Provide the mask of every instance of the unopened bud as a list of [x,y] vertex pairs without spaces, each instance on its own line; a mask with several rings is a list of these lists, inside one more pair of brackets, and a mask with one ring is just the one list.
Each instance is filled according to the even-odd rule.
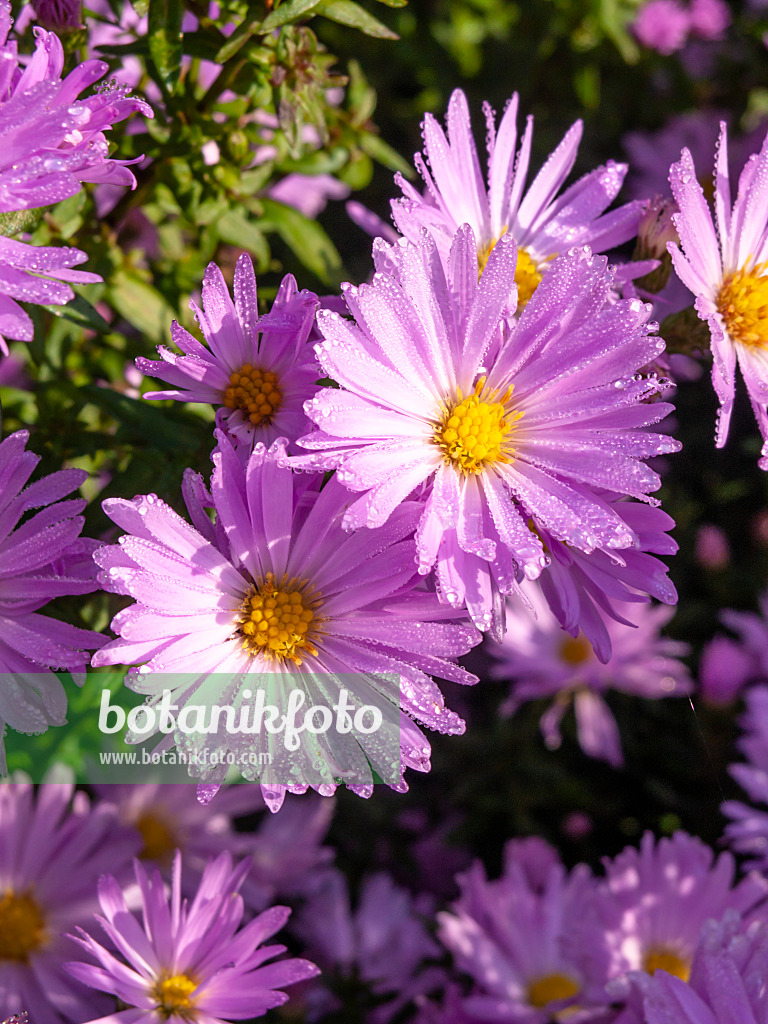
[[637,241],[633,259],[637,261],[655,259],[660,261],[660,266],[635,282],[639,288],[654,294],[660,292],[668,282],[671,270],[671,258],[667,250],[667,243],[679,241],[672,217],[678,210],[677,204],[673,200],[657,196],[648,203],[639,225]]

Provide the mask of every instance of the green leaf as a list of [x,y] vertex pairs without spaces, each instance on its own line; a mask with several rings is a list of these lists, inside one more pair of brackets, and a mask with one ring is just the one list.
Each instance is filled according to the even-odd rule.
[[400,37],[367,11],[352,0],[332,0],[324,3],[318,13],[331,20],[357,29],[367,35],[377,38],[396,40]]
[[79,294],[65,306],[58,306],[46,305],[42,307],[55,316],[69,321],[83,327],[102,333],[109,333],[112,329],[110,325],[87,300]]
[[391,8],[402,8],[407,6],[409,0],[378,0],[378,2],[382,3]]
[[154,342],[165,341],[169,334],[171,322],[176,313],[159,292],[133,272],[122,268],[114,277],[106,297],[120,315]]
[[179,78],[182,54],[182,32],[181,28],[183,9],[181,0],[150,0],[149,5],[148,32],[148,42],[150,55],[163,84],[172,93]]
[[0,213],[0,236],[11,237],[20,233],[33,231],[42,220],[46,208],[36,208],[28,210],[5,212]]
[[305,18],[312,13],[322,4],[322,0],[287,0],[269,14],[262,24],[261,29],[261,34],[266,34],[285,24]]
[[259,225],[264,230],[271,228],[276,231],[297,257],[322,283],[330,287],[339,287],[343,274],[343,270],[341,258],[333,243],[324,230],[317,222],[306,217],[293,208],[267,198],[260,199],[264,212],[264,219]]
[[403,157],[379,136],[368,132],[362,136],[359,143],[362,150],[374,159],[393,171],[399,171],[409,178],[414,178],[414,170],[403,158]]
[[215,229],[220,239],[229,244],[243,249],[256,256],[257,264],[262,267],[268,266],[270,256],[269,248],[262,231],[241,212],[234,210],[229,210],[215,223]]
[[221,47],[214,58],[216,63],[223,64],[230,60],[261,27],[261,20],[258,18],[253,18],[244,22],[236,29],[225,43]]
[[87,385],[81,389],[83,397],[113,417],[129,435],[118,434],[119,438],[135,441],[140,438],[149,439],[153,448],[163,451],[176,452],[181,448],[192,449],[197,448],[205,425],[198,425],[191,419],[142,399],[135,399],[116,391],[92,385]]

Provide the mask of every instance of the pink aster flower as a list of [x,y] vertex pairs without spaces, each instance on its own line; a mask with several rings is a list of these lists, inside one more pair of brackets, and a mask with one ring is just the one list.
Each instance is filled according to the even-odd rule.
[[723,814],[730,820],[724,831],[724,839],[734,851],[745,856],[748,866],[764,870],[768,863],[768,686],[760,685],[749,690],[745,697],[746,710],[740,723],[744,732],[737,743],[748,762],[730,765],[730,773],[748,795],[749,803],[738,800],[726,800],[721,808]]
[[96,883],[107,869],[123,879],[138,844],[132,831],[121,828],[107,807],[91,809],[85,793],[73,793],[72,785],[44,784],[35,793],[33,785],[15,784],[0,785],[0,998],[0,1011],[4,1015],[28,1010],[34,1024],[62,1024],[66,1021],[83,1021],[110,1010],[109,1001],[88,992],[66,974],[62,963],[77,949],[64,934],[88,921],[96,908]]
[[722,39],[732,20],[728,4],[723,0],[691,0],[689,11],[691,33],[705,40],[718,40]]
[[424,155],[416,154],[414,161],[427,187],[423,196],[399,174],[396,179],[404,198],[392,202],[393,218],[400,233],[416,243],[423,228],[430,230],[442,255],[447,257],[459,226],[469,223],[477,241],[477,266],[481,271],[497,241],[508,232],[518,245],[514,274],[520,308],[527,302],[556,256],[576,245],[587,245],[601,253],[634,237],[641,212],[640,204],[632,203],[603,214],[620,190],[628,166],[611,161],[587,174],[559,195],[576,159],[584,123],[576,121],[525,192],[532,142],[533,120],[530,116],[517,151],[518,94],[513,95],[496,130],[494,111],[485,104],[488,157],[487,184],[483,177],[473,137],[466,95],[457,88],[450,98],[447,115],[447,135],[429,112],[423,122]]
[[[19,431],[0,441],[0,677],[0,774],[6,774],[3,734],[6,724],[22,733],[41,733],[51,725],[64,725],[67,701],[63,685],[52,669],[82,672],[90,662],[90,651],[106,642],[100,634],[81,629],[39,613],[46,603],[57,596],[89,593],[98,588],[91,556],[95,542],[80,538],[84,499],[62,500],[86,479],[87,472],[68,468],[42,478],[25,487],[40,458],[25,449],[29,432]],[[28,517],[24,515],[34,509],[40,510]]]
[[671,243],[669,248],[678,277],[695,296],[695,307],[700,318],[708,323],[714,360],[711,377],[720,403],[716,433],[716,447],[725,446],[734,402],[736,363],[740,368],[764,442],[758,466],[768,470],[768,376],[765,353],[768,342],[768,191],[768,136],[759,154],[750,157],[740,177],[737,197],[732,208],[727,149],[727,129],[723,122],[715,161],[715,226],[689,151],[684,149],[679,162],[670,168],[670,185],[681,212],[674,218],[683,249]]
[[[342,981],[342,988],[348,988],[353,979],[367,987],[372,997],[373,1007],[364,1015],[369,1024],[386,1024],[398,1015],[414,998],[433,990],[444,981],[443,972],[422,962],[440,957],[440,949],[430,936],[423,920],[432,910],[430,899],[421,897],[414,898],[384,873],[369,876],[362,883],[358,904],[353,912],[346,878],[341,872],[331,869],[318,878],[299,917],[296,933],[307,943],[308,953],[319,965],[324,974]],[[325,985],[319,982],[307,996],[310,1018],[341,1010],[342,1006]]]
[[[101,61],[87,60],[62,80],[64,55],[61,43],[53,33],[37,28],[35,54],[23,67],[19,62],[16,42],[7,40],[12,21],[10,4],[5,0],[0,5],[0,52],[3,57],[0,96],[0,212],[22,211],[47,206],[79,193],[83,181],[135,186],[135,179],[123,162],[109,159],[105,130],[137,110],[150,117],[153,113],[144,101],[127,96],[127,89],[111,88],[87,97],[79,95],[107,72],[108,66]],[[71,269],[88,257],[77,249],[33,246],[5,236],[0,239],[0,352],[7,354],[6,337],[29,342],[33,334],[32,322],[16,300],[41,304],[64,304],[74,297],[68,283],[93,283],[101,280],[100,276]]]
[[691,23],[690,12],[677,0],[648,0],[639,10],[631,26],[632,32],[641,44],[666,56],[681,49],[686,43]]
[[223,1024],[227,1021],[253,1019],[288,1001],[288,995],[280,989],[317,975],[318,969],[306,960],[292,958],[266,963],[286,951],[283,945],[262,945],[284,925],[291,911],[285,907],[272,907],[242,927],[244,904],[238,890],[248,866],[244,863],[233,869],[230,855],[224,853],[208,863],[192,903],[181,899],[181,854],[176,855],[170,899],[158,870],[149,878],[141,863],[135,861],[135,873],[141,896],[141,919],[129,910],[117,879],[108,875],[100,879],[98,890],[103,917],[96,916],[109,941],[104,946],[80,927],[75,941],[100,965],[70,961],[66,970],[83,984],[116,997],[125,1007],[103,1019],[102,1024],[165,1024],[169,1021],[187,1024]]
[[745,932],[736,914],[727,914],[722,921],[708,921],[703,927],[693,960],[690,979],[687,983],[675,975],[662,970],[642,980],[644,1024],[761,1024],[768,1015],[768,928],[764,922],[757,922]]
[[531,520],[550,558],[546,571],[539,578],[542,592],[561,627],[576,638],[581,632],[593,647],[597,658],[604,663],[610,659],[612,635],[606,624],[609,618],[621,623],[625,620],[615,606],[646,601],[646,594],[665,604],[677,603],[677,593],[667,574],[667,568],[655,555],[673,555],[677,550],[677,543],[666,534],[674,525],[673,520],[659,508],[625,500],[604,491],[601,495],[637,535],[636,547],[619,550],[597,549],[588,555],[557,539],[535,519]]
[[[452,953],[457,967],[471,976],[476,986],[462,1006],[471,1020],[519,1022],[523,1024],[541,1024],[582,1011],[575,1019],[589,1019],[588,1012],[605,1008],[608,1000],[603,991],[607,974],[598,921],[593,908],[595,881],[586,865],[580,865],[568,874],[553,849],[541,839],[511,840],[506,846],[503,876],[490,882],[479,862],[457,879],[462,893],[452,911],[438,914],[438,936]],[[580,947],[570,941],[577,923],[583,940]]]
[[673,609],[642,604],[621,607],[616,610],[627,617],[621,620],[605,619],[613,650],[610,660],[604,664],[597,658],[588,639],[581,633],[574,637],[563,631],[535,584],[524,588],[524,594],[535,610],[535,618],[518,602],[509,604],[507,611],[507,633],[501,645],[488,645],[488,651],[497,661],[492,670],[493,677],[512,682],[511,696],[502,707],[503,713],[513,714],[525,701],[551,697],[556,698],[541,718],[541,728],[548,746],[556,749],[561,743],[560,722],[570,703],[574,706],[579,744],[586,755],[604,760],[616,768],[624,764],[618,727],[603,695],[613,689],[649,699],[683,695],[691,691],[692,685],[687,668],[679,659],[688,653],[688,645],[663,637],[660,631],[674,614]]
[[317,315],[324,342],[315,347],[323,370],[344,389],[325,389],[305,407],[318,429],[299,442],[318,453],[298,460],[298,465],[337,468],[340,482],[363,495],[352,502],[343,520],[346,528],[381,526],[417,486],[431,484],[417,532],[419,572],[426,574],[435,566],[440,597],[455,608],[466,606],[479,628],[501,631],[502,594],[513,592],[521,575],[535,579],[550,562],[530,521],[531,517],[558,540],[588,554],[598,549],[622,550],[637,546],[638,534],[597,491],[609,487],[645,501],[661,480],[641,459],[680,448],[676,440],[642,429],[661,420],[672,407],[664,403],[641,404],[657,391],[657,382],[634,373],[663,351],[663,341],[648,334],[648,308],[635,299],[606,305],[612,279],[604,257],[593,257],[587,248],[557,258],[518,320],[509,325],[505,313],[518,252],[510,234],[497,242],[478,282],[476,243],[467,224],[455,236],[445,270],[431,235],[389,248],[379,239],[374,247],[379,271],[370,285],[347,286],[345,295],[356,324],[324,310]]
[[173,340],[183,353],[180,357],[161,345],[158,349],[163,361],[137,359],[138,368],[173,385],[171,390],[146,392],[147,399],[173,398],[182,401],[211,403],[220,406],[216,423],[249,452],[256,442],[268,445],[282,435],[292,441],[307,429],[308,421],[303,411],[304,402],[315,394],[319,372],[312,348],[307,343],[318,302],[316,295],[305,290],[298,291],[293,275],[285,275],[269,314],[259,319],[257,287],[251,258],[243,253],[235,268],[233,303],[219,267],[212,263],[207,267],[202,290],[203,310],[190,302],[209,348],[205,347],[175,321],[172,327]]
[[759,613],[725,609],[720,614],[721,622],[735,633],[738,639],[723,635],[717,635],[704,647],[699,668],[699,680],[702,693],[709,702],[724,704],[733,701],[749,682],[768,678],[768,590],[759,597]]
[[723,853],[715,860],[712,850],[697,838],[678,831],[670,838],[655,839],[651,833],[644,834],[639,849],[629,847],[613,859],[605,859],[605,878],[599,887],[598,908],[610,957],[611,991],[615,997],[626,997],[632,988],[628,972],[642,971],[652,975],[659,969],[684,980],[689,978],[693,959],[703,924],[710,918],[719,919],[730,909],[746,916],[766,898],[768,883],[755,873],[736,882],[735,861],[729,853]]
[[[210,497],[196,474],[188,474],[184,490],[194,529],[155,496],[107,500],[104,511],[127,532],[120,545],[100,549],[94,556],[103,570],[99,578],[107,590],[131,595],[137,602],[115,616],[113,627],[120,637],[102,649],[94,664],[143,664],[142,670],[128,673],[127,684],[156,703],[168,687],[177,705],[232,705],[237,716],[255,705],[254,693],[264,686],[272,704],[295,687],[304,693],[308,708],[333,704],[346,684],[351,715],[364,705],[378,707],[383,726],[373,737],[329,731],[310,737],[298,752],[272,744],[263,729],[256,734],[211,733],[185,738],[201,750],[222,749],[245,755],[257,748],[270,753],[270,767],[243,766],[244,775],[265,782],[265,799],[274,810],[281,806],[286,784],[301,792],[309,782],[327,796],[345,774],[363,796],[372,793],[372,768],[401,788],[403,765],[428,771],[429,744],[410,716],[443,733],[462,733],[465,724],[445,707],[441,692],[427,673],[464,683],[476,680],[452,661],[479,641],[472,628],[442,620],[453,618],[431,593],[418,592],[413,535],[422,507],[414,502],[401,505],[385,532],[345,533],[340,522],[349,502],[348,492],[334,479],[319,490],[322,477],[304,478],[283,467],[284,441],[268,452],[259,444],[245,466],[220,432]],[[227,764],[208,772],[204,782],[221,782]],[[216,526],[207,516],[204,505],[216,509]]]

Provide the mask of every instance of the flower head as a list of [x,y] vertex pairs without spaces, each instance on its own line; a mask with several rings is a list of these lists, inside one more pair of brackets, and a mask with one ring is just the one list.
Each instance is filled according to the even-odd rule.
[[[429,746],[410,716],[445,733],[463,732],[464,722],[445,708],[442,695],[427,673],[467,683],[475,679],[453,662],[480,638],[469,626],[442,621],[451,617],[432,594],[414,591],[417,579],[412,535],[421,509],[415,502],[402,505],[384,532],[344,533],[341,522],[350,497],[336,479],[318,489],[323,477],[305,478],[284,467],[284,444],[276,444],[268,453],[258,445],[245,466],[221,433],[210,496],[194,473],[187,476],[185,492],[195,530],[154,495],[105,502],[105,510],[127,533],[120,544],[96,552],[104,588],[133,596],[137,603],[117,614],[112,626],[122,637],[104,647],[95,664],[143,664],[127,676],[128,685],[158,702],[168,687],[178,705],[230,704],[237,715],[256,706],[253,692],[263,687],[278,699],[294,687],[304,693],[309,708],[336,702],[346,679],[352,714],[364,705],[377,707],[387,727],[370,741],[363,736],[319,734],[298,751],[269,745],[264,731],[203,733],[195,742],[208,751],[218,746],[247,755],[261,744],[270,754],[269,768],[243,767],[247,775],[269,783],[264,795],[274,810],[281,804],[287,784],[303,792],[309,781],[328,796],[345,771],[359,793],[371,793],[372,767],[402,787],[402,764],[428,771]],[[395,764],[389,764],[386,736],[395,743]],[[207,517],[203,504],[216,508],[216,525]],[[204,781],[222,782],[220,769]]]
[[466,606],[479,628],[499,627],[502,594],[514,592],[520,577],[537,578],[550,561],[532,521],[578,551],[624,550],[638,545],[638,535],[599,491],[608,487],[645,501],[661,481],[641,460],[647,456],[679,449],[675,440],[643,429],[663,418],[671,407],[664,403],[640,404],[657,391],[658,381],[635,374],[661,351],[664,343],[648,333],[649,308],[634,300],[605,305],[611,282],[605,260],[583,249],[558,258],[511,329],[504,314],[518,252],[509,234],[497,243],[478,282],[476,270],[477,250],[471,228],[465,225],[455,236],[446,270],[430,235],[392,247],[376,242],[378,273],[371,284],[345,290],[356,324],[321,310],[318,323],[325,341],[316,347],[322,367],[344,390],[325,389],[305,407],[319,428],[300,442],[320,454],[302,457],[298,465],[338,468],[338,477],[348,489],[362,493],[344,515],[346,527],[381,526],[417,486],[430,485],[417,533],[419,572],[426,574],[435,566],[441,599],[457,608]]
[[688,645],[662,637],[660,631],[673,615],[673,609],[638,604],[618,607],[617,611],[627,618],[605,620],[611,639],[611,659],[605,664],[597,658],[587,637],[581,633],[574,637],[563,631],[534,584],[524,588],[525,597],[533,604],[536,617],[518,603],[507,608],[507,632],[501,646],[489,645],[488,649],[498,662],[491,671],[494,677],[512,681],[512,691],[503,709],[511,714],[527,700],[551,697],[556,698],[540,722],[548,746],[557,747],[561,743],[560,722],[570,703],[574,705],[579,743],[586,754],[606,761],[616,767],[624,764],[618,728],[603,695],[611,688],[650,699],[687,694],[692,686],[686,666],[678,659],[688,652]]
[[[423,961],[437,958],[441,951],[429,934],[422,919],[431,909],[430,901],[423,898],[414,899],[407,891],[396,885],[387,874],[380,873],[367,877],[362,884],[358,903],[353,912],[347,883],[341,871],[329,870],[317,878],[297,923],[297,933],[307,944],[309,955],[317,961],[323,972],[349,982],[354,979],[366,986],[373,995],[375,1004],[364,1018],[374,1024],[384,1024],[394,1018],[415,997],[431,990],[443,980],[442,972],[423,966]],[[309,1001],[326,1012],[338,1008],[333,996],[324,986],[319,985]]]
[[393,218],[400,233],[416,243],[423,228],[430,230],[442,255],[447,257],[459,226],[469,223],[477,240],[477,269],[481,271],[498,240],[508,233],[518,245],[514,273],[520,309],[527,302],[551,264],[552,259],[575,245],[588,245],[597,252],[609,250],[634,236],[641,210],[635,202],[603,214],[620,190],[627,167],[612,161],[586,175],[559,195],[576,159],[583,124],[576,121],[525,192],[532,144],[533,120],[530,116],[518,151],[517,144],[518,94],[513,94],[496,132],[494,112],[485,104],[488,153],[487,184],[483,177],[472,131],[466,95],[457,88],[450,98],[447,115],[447,136],[432,114],[426,114],[423,126],[424,156],[416,154],[415,164],[427,187],[423,196],[400,175],[396,179],[405,197],[392,202]]
[[711,849],[698,839],[678,831],[670,838],[655,839],[649,832],[645,834],[638,849],[628,848],[612,860],[605,860],[606,879],[601,883],[598,907],[605,931],[605,939],[611,958],[614,995],[625,995],[629,985],[627,972],[642,971],[652,975],[659,969],[684,980],[688,979],[702,926],[709,918],[720,919],[730,909],[742,914],[751,912],[766,896],[766,882],[754,874],[736,882],[734,859],[725,852],[715,861]]
[[[608,1001],[602,990],[606,977],[606,962],[601,953],[600,929],[593,905],[595,881],[585,864],[567,873],[554,851],[540,839],[510,841],[505,848],[504,873],[500,879],[489,882],[479,862],[458,878],[461,895],[451,912],[438,914],[440,939],[453,954],[457,966],[472,977],[476,988],[464,1001],[464,1009],[472,1020],[504,1020],[542,1024],[556,1018],[562,1010],[564,1019],[577,1009],[604,1007]],[[578,922],[583,941],[579,948],[569,941]]]
[[681,49],[686,42],[691,25],[691,17],[689,11],[677,0],[650,0],[642,4],[632,25],[632,30],[639,42],[644,46],[667,56]]
[[737,763],[730,766],[730,773],[749,796],[749,803],[730,799],[722,804],[721,810],[730,821],[725,829],[724,838],[734,851],[746,856],[749,867],[764,869],[768,862],[768,686],[760,684],[748,691],[745,697],[746,710],[741,720],[743,733],[738,742],[739,748],[747,759],[747,763]]
[[309,426],[302,405],[315,394],[319,372],[311,345],[307,344],[317,305],[317,297],[309,291],[298,291],[292,274],[284,278],[269,314],[259,319],[256,281],[250,257],[243,253],[235,269],[233,302],[219,268],[213,262],[207,267],[202,290],[203,309],[191,304],[208,345],[207,349],[175,321],[172,328],[173,339],[184,354],[180,357],[163,346],[158,349],[163,361],[137,359],[138,368],[173,385],[173,390],[147,392],[146,399],[172,398],[183,401],[204,402],[220,406],[216,423],[249,452],[255,443],[271,444],[280,435],[292,441]]
[[99,880],[99,900],[103,916],[97,918],[108,939],[106,947],[80,927],[75,941],[100,965],[73,961],[66,966],[71,975],[86,986],[115,996],[127,1007],[109,1017],[114,1024],[183,1022],[187,1024],[214,1024],[257,1017],[286,1002],[289,996],[280,989],[317,975],[317,967],[305,960],[290,958],[266,965],[267,961],[286,951],[283,945],[261,945],[284,925],[291,911],[285,907],[273,907],[241,927],[245,907],[238,891],[248,864],[233,868],[230,855],[223,853],[207,865],[193,900],[189,904],[181,898],[181,854],[176,855],[170,900],[159,871],[149,877],[138,861],[134,866],[141,897],[141,921],[129,910],[117,879],[108,875]]
[[[35,53],[24,67],[19,62],[16,42],[7,38],[12,23],[10,2],[3,0],[0,4],[0,53],[4,59],[0,87],[0,214],[5,214],[48,206],[79,193],[83,181],[135,186],[134,176],[123,162],[109,158],[105,130],[137,110],[150,117],[153,113],[144,101],[128,96],[127,88],[112,88],[81,98],[82,91],[104,76],[109,67],[101,61],[89,60],[78,66],[62,81],[64,53],[57,35],[37,27]],[[4,236],[0,240],[0,352],[8,355],[6,337],[29,342],[33,335],[32,321],[16,301],[62,305],[74,297],[68,282],[91,283],[102,280],[96,275],[71,269],[88,257],[77,249],[33,246]],[[22,222],[6,225],[5,234],[15,233],[24,229]]]
[[[39,613],[46,603],[56,596],[88,593],[98,588],[91,556],[96,543],[79,537],[84,522],[80,514],[87,503],[80,499],[62,500],[88,477],[82,470],[65,469],[25,486],[40,458],[26,449],[29,433],[21,430],[0,441],[0,775],[6,771],[2,734],[6,724],[23,733],[38,733],[65,722],[67,699],[63,685],[51,669],[82,672],[90,662],[90,651],[105,643],[102,636]],[[26,512],[40,510],[25,518]]]
[[35,1024],[58,1024],[75,1019],[90,1020],[96,1014],[109,1011],[109,1001],[85,991],[65,972],[62,962],[76,950],[64,933],[87,922],[96,907],[96,882],[106,869],[123,879],[138,844],[132,831],[121,828],[108,808],[91,808],[84,793],[73,794],[72,785],[44,783],[36,793],[31,785],[17,783],[0,785],[0,1004],[4,1013],[17,1013],[26,1008]]
[[768,349],[768,208],[764,185],[768,174],[768,136],[759,154],[751,157],[739,178],[738,194],[732,207],[728,162],[726,125],[722,123],[715,163],[715,226],[689,151],[684,148],[679,162],[670,168],[670,183],[680,211],[674,218],[682,246],[668,245],[677,275],[696,298],[694,303],[700,318],[708,323],[714,360],[712,378],[720,404],[716,432],[716,447],[725,446],[735,396],[735,367],[739,365],[764,442],[759,465],[768,470],[768,373],[765,356]]

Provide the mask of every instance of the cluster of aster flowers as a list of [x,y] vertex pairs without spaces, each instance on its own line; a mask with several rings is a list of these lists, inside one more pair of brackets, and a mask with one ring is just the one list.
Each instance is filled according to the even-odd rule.
[[80,250],[65,247],[33,246],[13,236],[26,228],[24,213],[54,204],[78,193],[85,181],[134,187],[136,180],[124,161],[109,158],[105,130],[137,111],[150,118],[153,111],[143,100],[128,95],[128,89],[114,85],[88,96],[80,95],[107,73],[108,65],[98,60],[86,60],[62,79],[64,52],[56,33],[36,28],[36,51],[25,64],[20,63],[16,41],[9,37],[12,23],[10,3],[6,0],[0,6],[0,49],[3,71],[0,87],[0,207],[4,237],[0,238],[0,354],[8,356],[7,338],[29,342],[33,336],[33,323],[17,300],[39,304],[63,304],[74,298],[70,283],[92,283],[102,280],[98,275],[73,269],[88,257]]

